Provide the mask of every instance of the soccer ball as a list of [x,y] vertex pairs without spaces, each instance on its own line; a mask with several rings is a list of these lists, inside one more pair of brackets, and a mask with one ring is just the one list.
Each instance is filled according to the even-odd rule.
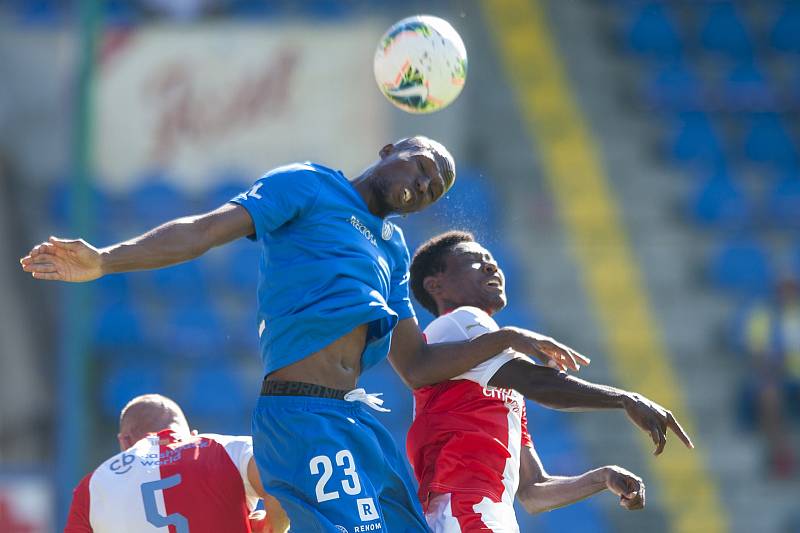
[[374,57],[374,74],[381,92],[397,107],[411,113],[430,113],[441,109],[453,102],[460,93],[465,83],[467,68],[467,56],[464,44],[458,33],[447,21],[433,16],[419,15],[406,18],[393,25],[384,35],[380,41]]

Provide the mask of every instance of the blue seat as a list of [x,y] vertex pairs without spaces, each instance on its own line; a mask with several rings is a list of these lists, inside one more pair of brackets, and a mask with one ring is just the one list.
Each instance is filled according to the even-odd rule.
[[734,4],[729,2],[711,2],[702,25],[700,36],[700,42],[706,49],[722,53],[734,58],[748,58],[752,55],[753,45],[743,22]]
[[251,390],[246,392],[243,381],[236,371],[235,363],[230,362],[223,359],[220,363],[212,366],[193,367],[189,370],[186,381],[186,389],[182,396],[185,402],[184,407],[188,412],[201,417],[216,417],[235,416],[249,411],[258,380],[256,375],[249,383]]
[[150,271],[140,275],[151,284],[151,288],[157,298],[181,302],[194,302],[200,305],[205,304],[208,300],[208,290],[207,277],[203,268],[207,262],[207,258],[201,258],[165,268]]
[[797,163],[798,157],[794,142],[779,115],[771,113],[759,113],[751,115],[747,124],[743,143],[745,155],[753,161],[772,163],[778,165],[793,165]]
[[197,359],[216,359],[225,356],[224,350],[225,344],[221,322],[215,308],[210,305],[199,305],[191,303],[187,305],[176,304],[167,309],[165,321],[160,325],[158,337],[161,351],[178,358]]
[[724,159],[722,141],[715,128],[706,114],[698,112],[686,112],[678,115],[672,127],[670,142],[668,149],[669,155],[680,163],[697,163],[712,167],[718,166]]
[[690,219],[695,223],[702,226],[722,228],[741,228],[747,226],[754,213],[746,194],[740,186],[730,177],[725,173],[721,172],[713,175],[707,180],[697,183],[695,190],[691,192],[688,200],[687,209]]
[[130,194],[128,198],[130,211],[135,225],[147,228],[166,222],[172,219],[191,214],[194,210],[191,201],[174,186],[166,181],[164,176],[156,171],[145,177],[143,182],[136,187]]
[[682,62],[670,62],[652,71],[644,86],[642,95],[651,107],[670,109],[680,111],[698,109],[704,104],[704,88],[694,71],[686,64]]
[[352,1],[340,0],[307,0],[298,4],[302,6],[304,14],[319,18],[339,18],[349,16],[353,11],[355,6]]
[[227,8],[228,12],[233,15],[238,17],[259,19],[260,18],[266,18],[279,15],[285,11],[286,7],[282,2],[273,0],[233,0],[228,3]]
[[254,298],[258,283],[259,267],[262,257],[262,248],[259,244],[243,240],[229,245],[220,267],[221,271],[213,277],[222,285],[217,285],[218,289],[222,289],[245,295],[250,298]]
[[113,304],[114,305],[127,303],[131,295],[131,276],[136,274],[125,273],[127,274],[117,274],[104,276],[93,282],[93,287],[95,291],[95,300],[105,305]]
[[66,20],[68,13],[68,7],[65,2],[57,0],[14,0],[12,5],[15,13],[19,20],[22,24],[43,25],[57,24]]
[[767,197],[767,211],[773,224],[779,228],[783,228],[795,230],[800,229],[800,175],[796,174],[791,174],[776,182]]
[[163,374],[164,369],[163,365],[156,365],[134,364],[127,362],[122,365],[113,367],[100,376],[101,386],[101,394],[103,410],[107,416],[118,419],[121,409],[133,398],[139,395],[153,393],[171,395],[172,391],[167,389]]
[[785,2],[782,9],[776,19],[770,33],[770,43],[779,50],[787,52],[800,52],[800,3],[796,2]]
[[[74,193],[72,184],[68,175],[50,184],[47,194],[47,199],[46,203],[49,215],[52,221],[65,230],[70,220],[71,201]],[[89,198],[90,206],[94,214],[94,222],[106,223],[116,215],[116,202],[106,194],[104,190],[94,185],[89,185]]]
[[723,85],[724,96],[727,104],[731,109],[756,110],[774,109],[777,105],[777,98],[775,90],[755,63],[748,61],[733,67],[729,72]]
[[448,228],[459,227],[470,228],[476,231],[480,229],[490,233],[494,232],[499,225],[496,191],[492,183],[492,179],[479,170],[471,167],[458,168],[457,183],[447,194],[443,201],[436,204],[431,212],[435,217],[440,219],[441,225]]
[[94,346],[107,353],[120,352],[129,352],[145,345],[141,316],[137,309],[126,302],[116,302],[115,304],[102,307],[96,311],[93,341]]
[[201,203],[203,209],[208,210],[214,209],[226,203],[239,194],[248,190],[252,185],[258,176],[253,176],[231,169],[229,169],[217,176],[215,184],[203,196]]
[[624,38],[628,47],[632,50],[639,53],[665,59],[679,57],[682,51],[682,43],[675,25],[669,14],[665,5],[659,2],[651,2],[641,6],[631,16],[624,31]]
[[711,257],[709,271],[711,282],[717,287],[733,294],[746,295],[753,295],[766,294],[774,284],[775,275],[769,258],[765,249],[761,243],[745,236],[732,238],[721,244]]

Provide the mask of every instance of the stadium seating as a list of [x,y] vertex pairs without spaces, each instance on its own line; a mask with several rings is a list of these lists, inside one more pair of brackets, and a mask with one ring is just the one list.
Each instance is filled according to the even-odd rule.
[[797,53],[800,52],[800,3],[787,1],[789,2],[784,2],[779,14],[775,17],[775,21],[770,33],[770,42],[772,46],[781,51]]
[[729,229],[744,228],[752,225],[755,213],[747,194],[738,183],[724,172],[717,172],[704,181],[700,181],[695,185],[696,189],[689,193],[688,214],[696,224],[707,227]]
[[709,167],[717,166],[724,157],[722,139],[707,115],[701,112],[684,112],[675,117],[669,137],[667,150],[668,156],[681,163],[687,164],[691,163]]
[[706,10],[700,33],[700,44],[708,50],[721,53],[733,58],[742,58],[749,57],[753,51],[753,45],[747,30],[739,15],[736,5],[731,2],[707,2],[700,8]]
[[687,63],[680,61],[672,61],[654,67],[642,89],[644,99],[648,108],[667,109],[678,111],[683,110],[699,109],[703,107],[706,96],[704,86],[692,68]]
[[794,174],[790,174],[775,183],[768,194],[765,210],[769,215],[771,221],[774,226],[779,229],[788,229],[796,231],[800,228],[800,175]]
[[770,163],[780,167],[794,167],[798,161],[797,149],[781,115],[770,113],[758,113],[748,117],[742,145],[744,154],[752,161],[757,162]]
[[629,18],[625,32],[626,45],[634,52],[662,59],[678,57],[681,53],[683,45],[665,2],[647,2],[633,8],[633,13]]
[[710,263],[710,278],[712,283],[719,288],[730,291],[734,294],[746,295],[765,294],[774,286],[775,277],[772,265],[765,248],[761,243],[747,236],[735,236],[721,244],[713,254]]

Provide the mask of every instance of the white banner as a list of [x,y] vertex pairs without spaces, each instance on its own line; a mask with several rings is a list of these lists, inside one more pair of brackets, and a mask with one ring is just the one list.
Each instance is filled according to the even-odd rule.
[[0,474],[0,532],[7,533],[51,533],[54,529],[52,517],[54,510],[51,486],[49,482],[44,476],[32,474]]
[[192,189],[204,188],[218,171],[234,168],[252,175],[253,179],[274,166],[300,160],[314,160],[353,175],[377,158],[377,150],[391,140],[386,123],[390,107],[377,88],[372,75],[372,59],[376,44],[384,28],[382,23],[349,21],[345,24],[253,24],[227,23],[199,26],[148,26],[126,33],[106,35],[96,81],[94,147],[100,183],[118,191],[128,189],[154,168],[163,168],[178,185]]

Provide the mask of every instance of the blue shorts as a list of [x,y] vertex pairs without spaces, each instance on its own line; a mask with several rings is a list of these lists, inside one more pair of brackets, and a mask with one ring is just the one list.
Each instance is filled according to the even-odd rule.
[[254,411],[252,423],[255,458],[265,490],[279,501],[288,515],[292,533],[355,533],[369,531],[397,533],[424,532],[428,531],[404,455],[398,449],[392,437],[361,402],[304,396],[261,396]]

